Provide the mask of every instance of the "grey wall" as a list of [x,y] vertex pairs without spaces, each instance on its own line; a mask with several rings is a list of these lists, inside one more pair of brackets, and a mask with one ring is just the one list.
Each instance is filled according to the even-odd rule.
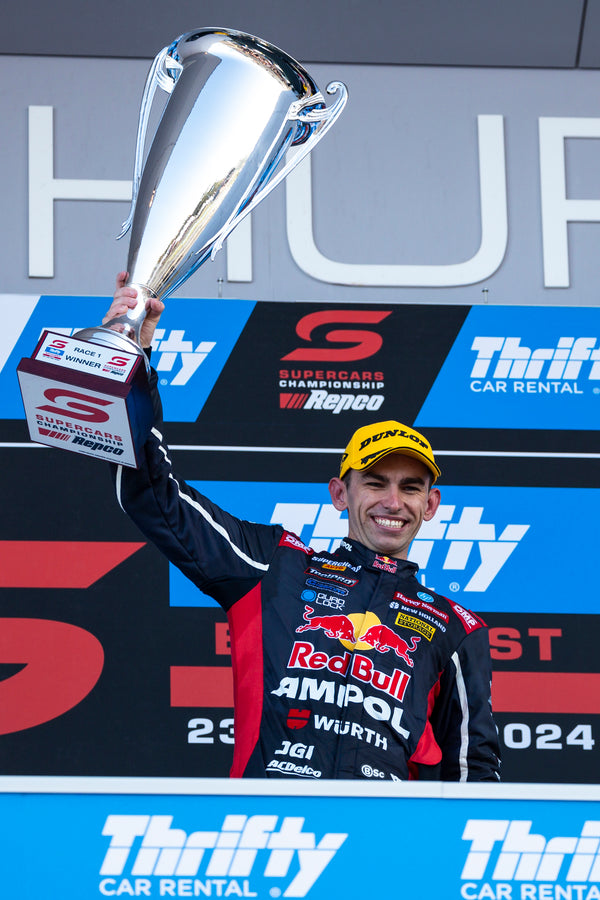
[[[227,283],[226,250],[200,270],[179,292],[187,296],[228,296],[273,300],[315,300],[482,303],[595,305],[598,274],[598,222],[568,224],[569,287],[545,286],[542,246],[539,125],[541,117],[578,119],[572,124],[576,135],[584,127],[599,128],[600,76],[596,71],[532,70],[318,64],[309,67],[323,88],[333,77],[347,82],[351,100],[339,121],[313,154],[311,192],[291,181],[287,185],[300,198],[287,201],[282,186],[253,214],[252,281]],[[28,107],[52,107],[54,119],[54,179],[129,180],[131,175],[138,107],[148,63],[141,60],[0,56],[0,112],[3,164],[0,174],[4,213],[3,239],[0,246],[0,293],[110,294],[115,272],[124,265],[127,244],[114,239],[129,208],[125,201],[57,200],[53,203],[54,277],[30,277],[29,232],[28,138]],[[495,149],[505,151],[505,166],[486,180],[508,220],[506,252],[494,271],[487,270],[473,282],[450,287],[442,271],[439,286],[426,286],[400,272],[392,286],[378,286],[376,266],[451,265],[469,260],[480,248],[481,230],[477,116],[494,116],[503,134]],[[332,262],[368,264],[370,273],[360,286],[334,283],[337,279],[308,274],[292,256],[286,228],[286,207],[293,227],[310,197],[313,204],[311,230],[317,250]],[[566,160],[563,170],[568,198],[592,200],[600,197],[599,139],[576,136],[565,140]],[[32,139],[32,152],[48,156]],[[589,218],[600,219],[600,211],[589,209]],[[299,254],[307,256],[301,239]]]

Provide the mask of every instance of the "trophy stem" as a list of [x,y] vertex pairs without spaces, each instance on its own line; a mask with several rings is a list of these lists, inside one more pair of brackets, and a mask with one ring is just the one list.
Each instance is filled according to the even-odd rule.
[[156,298],[156,294],[144,285],[132,282],[127,285],[136,289],[137,293],[137,305],[126,313],[111,320],[105,325],[95,326],[81,330],[74,336],[81,340],[85,340],[118,350],[122,350],[143,357],[148,369],[149,365],[146,355],[141,347],[140,332],[146,316],[146,301],[151,298]]

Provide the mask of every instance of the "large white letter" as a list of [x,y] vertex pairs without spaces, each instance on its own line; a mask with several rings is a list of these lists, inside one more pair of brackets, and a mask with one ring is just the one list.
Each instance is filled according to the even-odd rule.
[[53,128],[53,106],[29,106],[29,277],[54,277],[54,236],[53,204],[55,199],[81,200],[131,200],[132,181],[64,179],[54,179]]
[[570,287],[567,226],[569,221],[600,221],[600,200],[570,199],[566,198],[565,137],[600,138],[600,118],[554,117],[540,117],[539,123],[541,203],[544,273],[544,283],[546,287]]
[[328,259],[318,249],[314,241],[312,223],[311,178],[310,155],[286,178],[287,203],[287,231],[290,250],[297,265],[308,274],[324,282],[358,286],[445,287],[466,285],[482,281],[494,273],[501,264],[506,250],[508,233],[503,117],[499,115],[481,115],[477,117],[478,125],[480,201],[481,207],[481,242],[478,252],[467,261],[453,264],[420,265],[345,263]]

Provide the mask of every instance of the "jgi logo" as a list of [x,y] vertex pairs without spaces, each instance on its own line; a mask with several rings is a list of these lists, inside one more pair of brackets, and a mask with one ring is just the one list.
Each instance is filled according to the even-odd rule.
[[568,393],[583,393],[578,380],[595,382],[600,380],[600,350],[595,337],[560,337],[555,347],[533,349],[522,345],[520,337],[505,337],[479,336],[474,338],[471,348],[477,355],[471,373],[471,390],[476,392],[553,394]]
[[[486,519],[484,507],[446,505],[442,504],[433,520],[423,523],[417,539],[411,545],[409,558],[420,566],[419,576],[426,584],[435,579],[427,579],[427,568],[467,573],[468,581],[460,586],[461,591],[476,592],[486,591],[530,528],[530,524],[507,524],[501,528]],[[275,506],[270,523],[279,523],[300,536],[304,542],[317,551],[334,551],[347,534],[348,526],[347,514],[338,512],[331,504],[278,502]]]

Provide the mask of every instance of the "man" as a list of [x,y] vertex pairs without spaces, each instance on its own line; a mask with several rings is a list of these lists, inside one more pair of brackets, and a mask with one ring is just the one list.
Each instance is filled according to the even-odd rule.
[[[408,550],[422,523],[433,518],[441,500],[435,482],[440,473],[428,440],[408,426],[391,421],[363,426],[352,436],[329,488],[334,508],[348,512],[348,536],[335,552],[314,552],[283,527],[239,521],[175,477],[158,422],[148,439],[140,469],[117,468],[116,480],[119,502],[148,538],[203,591],[215,598],[228,614],[234,678],[235,740],[232,776],[261,777],[498,780],[498,742],[490,705],[491,672],[487,630],[482,620],[458,604],[423,587],[416,577],[418,567],[407,560]],[[126,273],[119,274],[114,301],[104,322],[135,305],[135,290],[124,287]],[[148,348],[163,304],[150,300],[141,343]]]

